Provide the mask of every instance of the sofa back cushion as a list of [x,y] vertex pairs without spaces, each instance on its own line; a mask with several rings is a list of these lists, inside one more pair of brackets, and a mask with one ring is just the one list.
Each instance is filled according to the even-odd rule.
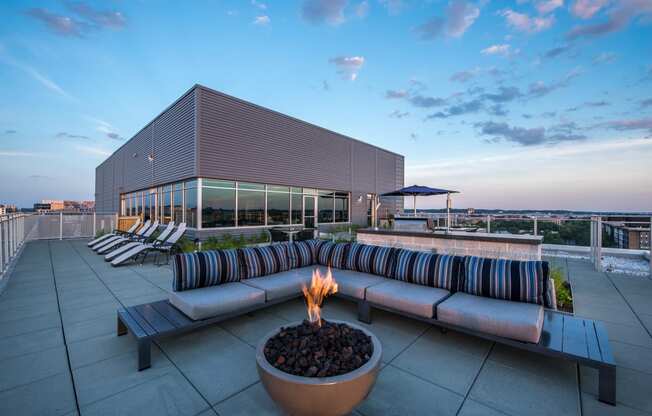
[[269,246],[259,247],[254,247],[239,249],[242,268],[242,278],[244,279],[268,275],[288,270],[288,257],[286,245],[282,244],[273,244]]
[[299,242],[288,243],[286,244],[287,254],[288,252],[289,269],[298,268],[313,265],[315,261],[315,256],[313,250],[313,246],[309,243],[305,241],[297,241]]
[[384,276],[388,275],[390,264],[396,249],[385,247],[355,243],[352,243],[348,250],[345,267],[350,270]]
[[307,243],[312,249],[314,261],[317,262],[317,257],[320,247],[327,242],[326,240],[316,239],[312,239],[310,240],[306,240],[305,243]]
[[389,270],[388,277],[403,281],[447,290],[451,292],[455,292],[462,289],[464,274],[464,258],[460,256],[446,255],[415,251],[403,249],[398,249],[395,253]]
[[547,307],[552,307],[552,300],[549,295],[549,266],[547,262],[541,261],[522,261],[502,259],[493,259],[470,256],[465,258],[465,273],[464,292],[475,295],[500,299],[538,304]]
[[350,243],[341,243],[325,242],[318,245],[317,257],[317,262],[322,265],[337,268],[344,269],[346,264],[347,254]]
[[237,250],[217,250],[211,251],[178,254],[174,256],[173,265],[173,291],[181,291],[239,281],[241,277]]

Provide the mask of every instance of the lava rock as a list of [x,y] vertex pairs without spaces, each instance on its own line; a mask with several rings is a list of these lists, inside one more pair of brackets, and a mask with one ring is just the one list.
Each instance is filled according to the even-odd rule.
[[371,357],[373,353],[373,344],[371,338],[363,332],[344,323],[337,323],[321,320],[321,327],[304,320],[302,324],[292,327],[283,327],[279,333],[269,339],[264,348],[264,354],[269,363],[280,370],[290,374],[308,377],[329,377],[348,373],[364,365]]

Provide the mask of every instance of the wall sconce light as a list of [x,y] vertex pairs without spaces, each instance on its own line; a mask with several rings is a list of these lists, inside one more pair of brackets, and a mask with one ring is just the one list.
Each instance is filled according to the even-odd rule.
[[363,196],[364,195],[360,194],[357,199],[357,203],[362,203],[363,201]]
[[148,160],[150,163],[154,161],[154,156],[151,154],[148,155]]
[[133,153],[132,156],[133,158],[137,158],[138,157],[138,153]]

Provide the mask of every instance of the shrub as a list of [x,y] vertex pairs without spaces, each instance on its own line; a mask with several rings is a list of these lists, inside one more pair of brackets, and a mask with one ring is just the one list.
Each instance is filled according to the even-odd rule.
[[565,311],[572,312],[573,310],[573,300],[570,285],[566,280],[563,273],[562,269],[558,268],[553,268],[551,271],[551,277],[554,283],[556,294],[557,308]]

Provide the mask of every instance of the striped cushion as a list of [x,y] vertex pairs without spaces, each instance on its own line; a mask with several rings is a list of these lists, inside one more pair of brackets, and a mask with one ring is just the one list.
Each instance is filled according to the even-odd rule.
[[523,261],[500,259],[492,259],[476,257],[467,257],[465,261],[465,277],[464,292],[475,295],[508,300],[539,304],[548,307],[552,307],[552,301],[548,293],[549,275],[549,266],[547,262],[539,261]]
[[295,242],[286,244],[288,254],[289,268],[291,269],[313,265],[315,257],[313,253],[313,249],[312,245],[305,241]]
[[317,262],[322,265],[343,269],[345,268],[346,259],[348,248],[351,243],[341,243],[325,242],[319,245],[317,255]]
[[240,280],[240,272],[239,268],[238,255],[236,250],[217,250],[211,251],[179,254],[175,255],[173,263],[173,291],[181,291],[204,287],[217,285],[230,282],[236,282]]
[[268,275],[288,270],[288,262],[286,246],[282,244],[274,244],[269,246],[261,247],[244,248],[239,250],[241,256],[243,276],[244,279]]
[[397,249],[390,268],[388,277],[398,280],[447,290],[454,292],[461,290],[464,276],[463,272],[464,262],[464,258],[459,256],[445,255],[401,249]]
[[309,240],[304,241],[311,246],[313,253],[313,257],[316,261],[318,252],[321,246],[327,242],[326,240],[316,239],[313,239]]
[[390,262],[396,250],[389,247],[384,247],[354,243],[349,247],[346,263],[346,269],[379,275],[386,276],[389,271]]

